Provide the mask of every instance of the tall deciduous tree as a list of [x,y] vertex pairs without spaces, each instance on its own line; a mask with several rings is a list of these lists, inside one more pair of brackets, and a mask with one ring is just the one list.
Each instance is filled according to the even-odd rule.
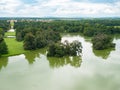
[[77,41],[72,41],[74,42],[70,43],[67,41],[66,40],[64,44],[56,43],[52,43],[49,47],[47,56],[50,56],[55,57],[53,56],[57,57],[70,56],[74,56],[81,55],[82,51],[82,47],[81,42]]
[[8,49],[6,44],[4,40],[2,35],[0,33],[0,56],[4,54],[7,54],[8,53]]
[[93,48],[97,50],[101,50],[106,49],[110,47],[114,47],[116,45],[112,43],[112,39],[109,35],[103,34],[97,34],[99,35],[94,36],[92,40],[93,46]]
[[46,46],[47,44],[46,36],[45,32],[41,31],[37,31],[35,39],[36,47],[38,48],[42,48]]
[[24,40],[24,49],[27,50],[34,50],[36,48],[35,41],[35,36],[30,32],[31,33],[27,33]]

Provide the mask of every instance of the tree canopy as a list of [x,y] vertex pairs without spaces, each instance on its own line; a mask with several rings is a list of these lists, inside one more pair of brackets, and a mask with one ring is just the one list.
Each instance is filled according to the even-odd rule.
[[27,33],[24,38],[24,49],[29,50],[34,50],[38,48],[42,48],[46,47],[49,43],[53,42],[57,42],[62,39],[61,38],[61,37],[59,33],[52,31],[47,31],[39,30],[35,33],[37,34],[33,34],[32,32]]
[[103,34],[98,34],[94,36],[92,40],[93,46],[93,48],[97,50],[101,50],[106,49],[110,47],[114,47],[116,45],[112,43],[112,39],[109,35]]
[[81,55],[82,51],[82,47],[81,42],[77,41],[72,41],[74,42],[70,43],[67,41],[63,42],[65,43],[51,43],[49,46],[49,47],[48,51],[47,56],[54,57],[54,56],[57,57],[70,56],[76,56]]
[[0,56],[4,54],[7,54],[8,53],[8,49],[6,43],[5,42],[2,34],[0,34]]

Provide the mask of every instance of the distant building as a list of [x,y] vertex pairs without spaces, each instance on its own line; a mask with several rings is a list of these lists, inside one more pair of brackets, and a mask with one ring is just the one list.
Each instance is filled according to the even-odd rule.
[[16,20],[7,20],[7,22],[10,22],[10,28],[13,29],[14,29],[14,23],[18,21]]
[[7,22],[10,22],[10,30],[7,32],[14,32],[15,31],[14,28],[14,23],[18,21],[16,20],[7,20]]

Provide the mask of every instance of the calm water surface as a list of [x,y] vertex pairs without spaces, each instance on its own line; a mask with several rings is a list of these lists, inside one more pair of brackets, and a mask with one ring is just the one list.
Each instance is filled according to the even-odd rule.
[[64,35],[62,39],[62,43],[65,40],[71,41],[76,40],[78,40],[82,42],[83,50],[82,57],[74,57],[54,58],[47,58],[46,55],[46,50],[33,51],[28,53],[19,55],[17,56],[13,56],[5,58],[0,58],[0,90],[120,90],[120,38],[116,37],[115,37],[113,41],[116,45],[115,49],[110,49],[102,51],[97,51],[92,49],[92,45],[89,39],[90,38],[84,38],[78,35]]

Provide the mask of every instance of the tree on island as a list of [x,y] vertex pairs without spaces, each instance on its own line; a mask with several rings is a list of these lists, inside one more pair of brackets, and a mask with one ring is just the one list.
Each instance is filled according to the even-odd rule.
[[94,36],[92,40],[93,46],[94,49],[97,50],[101,50],[106,49],[111,47],[115,47],[115,45],[116,44],[112,43],[112,39],[109,35],[103,34],[98,34]]
[[51,43],[49,46],[48,52],[47,55],[49,57],[57,57],[70,56],[74,56],[81,55],[82,51],[82,47],[81,42],[74,40],[76,41],[74,41],[71,43],[70,43],[67,41],[66,41],[63,43]]

